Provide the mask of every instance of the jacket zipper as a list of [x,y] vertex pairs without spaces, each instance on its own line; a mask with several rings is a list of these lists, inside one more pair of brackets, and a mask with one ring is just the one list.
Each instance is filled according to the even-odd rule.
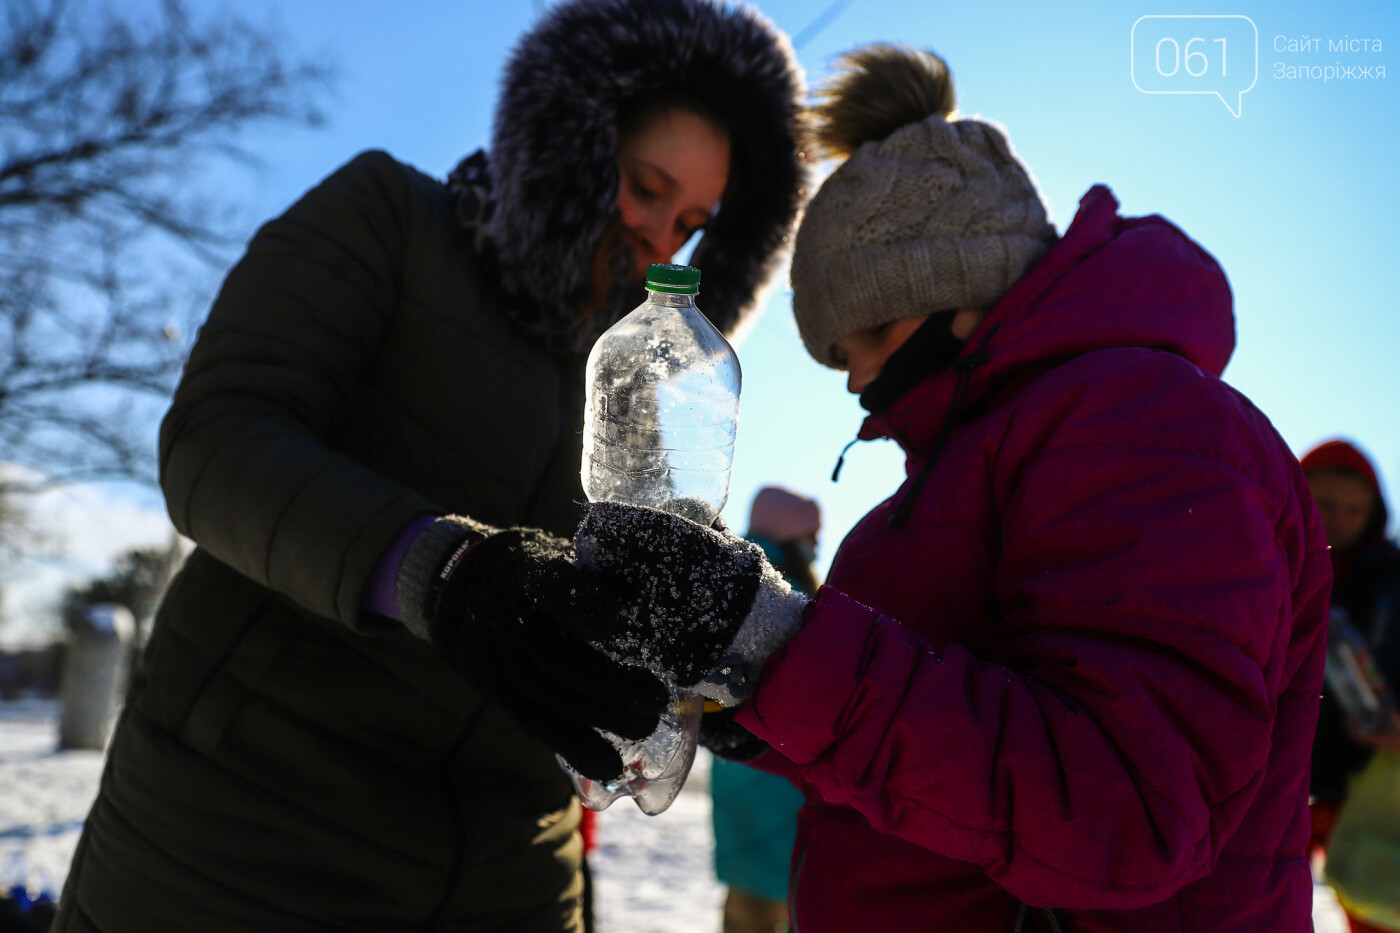
[[987,362],[988,358],[986,351],[980,348],[975,353],[954,362],[951,367],[957,375],[953,396],[936,437],[918,472],[897,505],[894,513],[888,521],[891,528],[902,529],[909,519],[911,512],[921,490],[950,435],[962,409],[964,395],[973,369]]
[[456,802],[458,798],[453,782],[454,764],[462,748],[472,735],[485,711],[486,705],[484,700],[476,712],[464,725],[459,737],[453,742],[443,760],[443,781],[445,796],[452,813],[453,837],[453,851],[449,861],[445,887],[442,896],[430,915],[423,929],[427,931],[437,930],[440,926],[443,915],[457,887],[465,854],[467,829],[461,806]]
[[[1069,923],[1068,918],[1062,910],[1055,908],[1044,908],[1039,911],[1044,914],[1049,924],[1051,933],[1073,933],[1073,929]],[[1031,911],[1030,906],[1023,901],[1019,905],[1015,924],[1012,933],[1030,933],[1026,927],[1026,921]]]
[[789,933],[800,933],[796,910],[797,900],[796,895],[805,864],[808,850],[805,846],[790,879],[788,899]]

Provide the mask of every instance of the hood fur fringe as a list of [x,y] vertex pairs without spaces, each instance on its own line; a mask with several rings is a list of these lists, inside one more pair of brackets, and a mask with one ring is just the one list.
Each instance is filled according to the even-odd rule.
[[[716,216],[710,220],[689,262],[703,271],[699,306],[720,330],[732,335],[777,267],[802,198],[806,175],[799,143],[803,80],[789,41],[755,10],[740,6],[726,7],[705,0],[577,0],[554,6],[518,44],[507,67],[496,113],[490,155],[496,207],[489,226],[496,259],[553,327],[566,332],[588,297],[593,256],[615,210],[620,184],[615,158],[619,112],[630,102],[658,92],[680,91],[700,99],[728,122],[732,145],[730,182]],[[639,287],[624,308],[610,310],[587,329],[599,333],[642,299]]]

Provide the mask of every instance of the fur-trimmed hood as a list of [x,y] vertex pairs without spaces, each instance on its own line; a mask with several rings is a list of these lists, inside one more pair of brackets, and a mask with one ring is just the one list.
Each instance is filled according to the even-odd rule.
[[[731,334],[773,272],[800,203],[805,178],[798,129],[804,82],[788,40],[754,9],[701,0],[576,0],[553,7],[519,42],[507,66],[495,117],[490,159],[495,210],[487,224],[496,260],[534,306],[535,330],[566,332],[589,296],[594,253],[615,212],[620,185],[615,156],[619,112],[626,104],[660,92],[680,92],[697,98],[728,122],[732,149],[729,187],[689,261],[703,271],[699,306],[722,331]],[[584,345],[643,298],[640,285],[613,299],[601,317],[573,336]]]

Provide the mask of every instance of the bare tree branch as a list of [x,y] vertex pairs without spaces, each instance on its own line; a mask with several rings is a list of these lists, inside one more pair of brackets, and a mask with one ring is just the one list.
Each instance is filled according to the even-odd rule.
[[209,183],[212,169],[258,165],[247,131],[270,124],[317,126],[324,119],[314,100],[329,84],[330,70],[316,63],[287,61],[269,32],[234,17],[195,23],[178,0],[167,0],[148,22],[98,6],[94,0],[6,0],[0,19],[0,460],[28,467],[25,481],[0,479],[0,496],[89,478],[154,480],[154,424],[184,360],[186,339],[243,231],[226,220],[231,207]]

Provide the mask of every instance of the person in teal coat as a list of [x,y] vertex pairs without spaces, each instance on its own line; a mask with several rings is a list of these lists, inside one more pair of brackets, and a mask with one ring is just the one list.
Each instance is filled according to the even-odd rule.
[[[714,860],[716,876],[727,889],[723,912],[723,933],[773,933],[788,928],[787,898],[789,865],[796,834],[796,819],[804,797],[787,778],[752,768],[745,764],[714,757],[711,769],[710,786],[715,847]],[[761,488],[752,500],[746,537],[763,548],[766,557],[794,588],[810,596],[818,589],[813,564],[822,515],[816,500],[772,484]]]

